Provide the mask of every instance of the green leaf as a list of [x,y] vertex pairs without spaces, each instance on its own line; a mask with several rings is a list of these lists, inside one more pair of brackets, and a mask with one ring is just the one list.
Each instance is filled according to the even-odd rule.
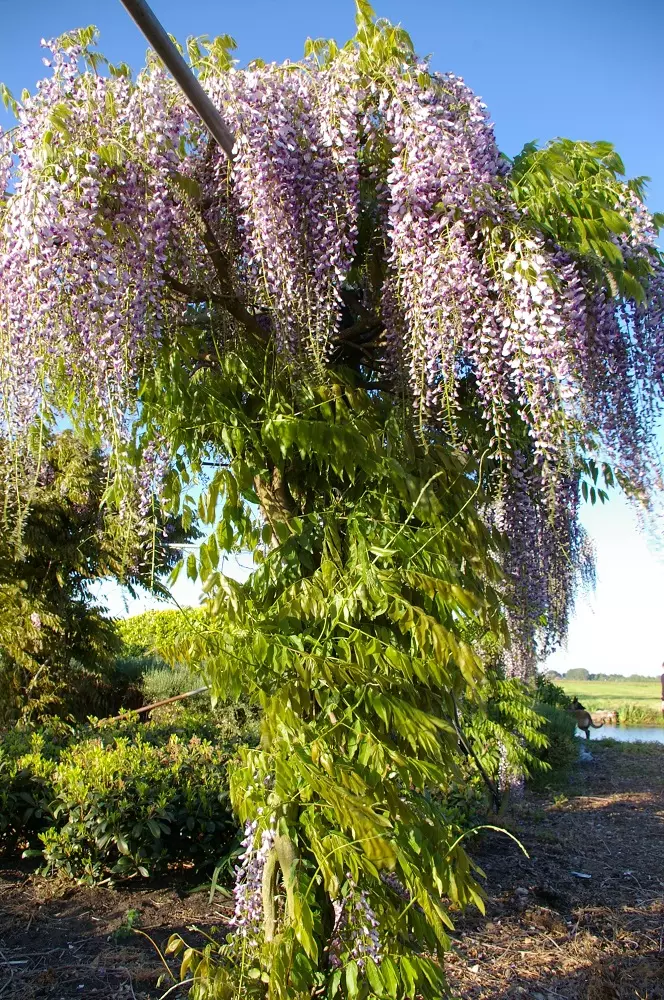
[[349,998],[357,997],[358,992],[358,983],[359,971],[357,962],[351,961],[345,966],[345,978],[347,994]]
[[304,896],[297,894],[293,898],[294,906],[294,925],[296,937],[304,949],[307,956],[314,962],[318,962],[318,948],[314,933],[314,926],[313,915],[307,900]]
[[368,957],[366,961],[365,971],[370,987],[378,996],[382,996],[385,992],[386,987],[381,974],[380,966],[375,963],[372,958]]
[[397,1000],[399,981],[395,965],[390,956],[385,956],[381,963],[381,975],[385,985],[388,994],[393,1000]]
[[124,855],[129,855],[129,846],[123,834],[118,832],[115,836],[115,841],[119,851]]

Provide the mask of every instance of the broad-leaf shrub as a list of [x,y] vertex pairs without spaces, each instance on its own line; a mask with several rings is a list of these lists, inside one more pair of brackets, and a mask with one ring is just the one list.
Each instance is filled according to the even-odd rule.
[[536,698],[539,703],[548,705],[562,709],[570,709],[572,706],[572,699],[559,684],[555,683],[539,673],[535,680]]
[[204,864],[223,856],[236,835],[237,827],[229,807],[227,769],[236,745],[220,742],[220,731],[212,719],[198,715],[174,723],[141,725],[134,720],[93,731],[70,733],[67,738],[50,730],[28,735],[21,732],[4,734],[0,740],[0,849],[9,853],[20,846],[35,850],[42,847],[46,869],[91,881],[110,875],[152,874],[170,863],[184,860]]
[[152,745],[137,735],[133,741],[119,736],[110,747],[101,740],[92,740],[64,751],[53,777],[56,796],[52,804],[55,825],[43,835],[45,865],[65,871],[70,876],[94,879],[110,871],[124,876],[139,873],[145,876],[176,860],[205,861],[224,853],[235,835],[236,826],[229,809],[226,770],[230,753],[194,736],[183,742],[174,734],[163,747]]
[[566,710],[547,703],[537,703],[535,707],[537,711],[545,720],[544,733],[548,742],[541,755],[541,759],[553,772],[564,771],[571,766],[578,757],[579,753],[578,743],[575,735],[576,731],[576,719]]
[[53,732],[28,732],[24,730],[16,730],[3,734],[0,740],[0,854],[14,851],[19,843],[31,849],[39,846],[38,835],[45,830],[52,821],[49,805],[53,797],[53,776],[62,745],[58,740],[58,734]]

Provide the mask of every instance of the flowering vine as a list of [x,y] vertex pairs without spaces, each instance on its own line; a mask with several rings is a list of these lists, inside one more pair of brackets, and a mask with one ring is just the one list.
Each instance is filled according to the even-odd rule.
[[[106,443],[122,466],[144,413],[140,397],[153,372],[186,341],[185,364],[223,364],[225,346],[245,341],[275,347],[280,364],[291,364],[294,381],[338,364],[353,369],[359,381],[397,396],[404,391],[421,437],[442,431],[454,447],[485,452],[491,518],[513,541],[504,565],[513,583],[512,612],[522,671],[542,649],[531,624],[545,615],[547,644],[561,639],[574,589],[574,559],[584,551],[578,526],[580,458],[605,458],[632,494],[647,502],[659,488],[661,472],[654,434],[664,388],[664,268],[655,246],[656,226],[637,184],[625,182],[615,156],[605,144],[560,143],[509,162],[499,152],[486,107],[457,75],[430,73],[398,36],[390,55],[370,58],[366,34],[344,49],[313,47],[304,62],[235,67],[231,60],[208,61],[203,83],[235,132],[235,151],[230,164],[210,142],[187,104],[156,59],[133,79],[123,68],[94,72],[90,37],[75,34],[46,44],[48,74],[33,94],[16,103],[17,127],[0,138],[0,222],[0,432],[20,451],[38,423],[62,409]],[[155,442],[142,447],[146,471],[126,480],[142,518],[182,439],[154,426]],[[557,159],[566,164],[570,198],[561,208],[550,178]],[[203,316],[213,343],[187,342]],[[593,189],[582,188],[588,171],[596,181]]]
[[239,938],[245,942],[250,949],[258,948],[264,932],[264,917],[262,899],[264,871],[268,856],[274,844],[275,830],[272,825],[259,831],[257,820],[246,822],[242,843],[243,853],[239,856],[240,863],[235,874],[234,895],[235,907],[231,924]]

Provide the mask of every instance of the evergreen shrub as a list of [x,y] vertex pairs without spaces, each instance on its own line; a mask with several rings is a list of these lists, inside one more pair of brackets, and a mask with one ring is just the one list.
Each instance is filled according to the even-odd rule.
[[545,719],[543,732],[547,739],[547,745],[540,751],[540,759],[554,772],[565,772],[574,762],[578,757],[579,750],[576,735],[576,722],[574,716],[564,709],[546,703],[540,702],[535,705],[537,713]]
[[9,854],[24,848],[30,855],[43,854],[44,869],[93,883],[109,876],[151,875],[176,862],[213,863],[227,852],[237,833],[228,800],[227,771],[240,735],[253,736],[251,728],[243,730],[239,719],[192,711],[165,722],[140,723],[135,716],[94,729],[78,730],[58,725],[31,732],[19,729],[0,735],[0,853]]

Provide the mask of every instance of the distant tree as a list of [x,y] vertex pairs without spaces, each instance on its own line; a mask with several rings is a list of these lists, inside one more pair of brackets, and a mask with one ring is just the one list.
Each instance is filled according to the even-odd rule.
[[567,671],[565,675],[565,680],[577,680],[586,681],[591,679],[591,676],[589,672],[586,668],[572,668]]
[[546,680],[551,681],[558,680],[562,679],[562,675],[557,671],[553,670],[548,670],[543,675]]
[[39,475],[35,481],[22,483],[20,506],[0,537],[0,723],[19,716],[34,717],[56,713],[62,708],[68,673],[75,664],[97,671],[102,671],[121,644],[113,623],[103,609],[91,603],[89,584],[107,576],[120,580],[134,593],[138,586],[165,593],[158,575],[171,569],[182,554],[177,544],[193,534],[184,532],[178,519],[165,520],[160,532],[141,533],[139,520],[132,525],[116,516],[102,503],[108,476],[106,460],[99,450],[88,449],[68,431],[47,439]]

